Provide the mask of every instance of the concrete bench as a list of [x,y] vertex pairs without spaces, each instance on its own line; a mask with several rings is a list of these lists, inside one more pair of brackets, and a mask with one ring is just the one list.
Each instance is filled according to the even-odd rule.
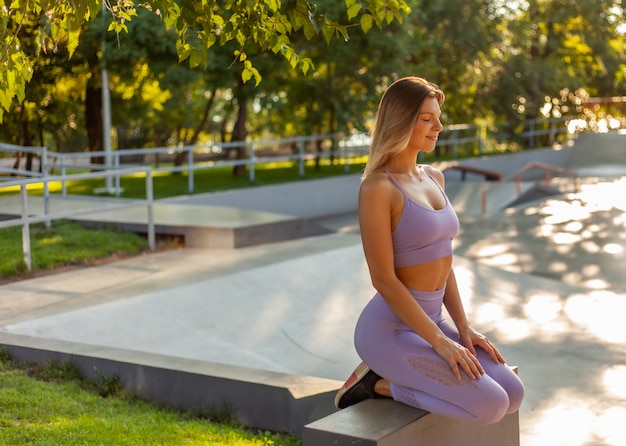
[[453,420],[415,409],[392,400],[378,400],[370,399],[332,414],[305,426],[303,432],[304,446],[352,446],[356,444],[360,446],[519,446],[519,417],[517,412],[506,416],[498,423],[487,426],[479,426],[472,423]]
[[166,356],[150,353],[4,333],[0,333],[0,344],[15,361],[43,363],[50,361],[74,364],[86,378],[97,382],[104,377],[116,376],[125,390],[144,399],[193,413],[207,415],[227,413],[244,426],[258,429],[290,433],[301,438],[303,426],[334,411],[333,398],[342,382],[321,378],[285,374],[205,361]]

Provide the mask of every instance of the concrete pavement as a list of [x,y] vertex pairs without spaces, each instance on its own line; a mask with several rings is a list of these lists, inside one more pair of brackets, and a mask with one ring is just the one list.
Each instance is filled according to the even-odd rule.
[[[186,249],[159,253],[0,286],[0,342],[4,333],[126,349],[139,355],[152,353],[332,379],[342,382],[358,361],[352,342],[353,327],[360,311],[373,293],[362,253],[354,213],[317,219],[335,233],[238,249]],[[520,413],[521,445],[626,445],[623,420],[626,415],[626,333],[621,326],[626,309],[626,287],[623,279],[626,245],[626,206],[623,201],[625,182],[617,173],[621,165],[626,171],[626,157],[614,158],[626,147],[623,134],[614,149],[609,177],[600,178],[606,158],[596,167],[583,154],[598,144],[598,139],[574,148],[566,163],[575,158],[588,160],[570,168],[592,169],[581,192],[531,203],[514,211],[483,216],[468,209],[460,214],[463,229],[456,242],[455,271],[470,318],[475,326],[499,345],[509,363],[517,365],[528,392]]]

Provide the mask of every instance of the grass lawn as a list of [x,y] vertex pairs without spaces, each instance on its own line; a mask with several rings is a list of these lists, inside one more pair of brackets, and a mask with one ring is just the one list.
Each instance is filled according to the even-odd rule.
[[72,446],[97,445],[126,446],[158,445],[169,446],[181,445],[260,446],[301,446],[302,442],[291,436],[267,432],[250,431],[227,419],[227,414],[222,414],[220,419],[212,420],[166,408],[128,396],[111,379],[96,383],[83,380],[74,366],[51,363],[43,365],[16,364],[10,360],[4,350],[0,350],[0,445]]
[[[125,257],[138,254],[148,249],[148,243],[145,237],[137,234],[112,230],[90,229],[73,222],[65,220],[53,221],[49,230],[43,223],[31,225],[31,232],[32,270],[34,274],[47,270],[53,270],[60,267],[85,265],[103,258],[118,257]],[[23,259],[21,226],[0,228],[0,283],[15,279],[29,277],[26,271],[26,266]]]

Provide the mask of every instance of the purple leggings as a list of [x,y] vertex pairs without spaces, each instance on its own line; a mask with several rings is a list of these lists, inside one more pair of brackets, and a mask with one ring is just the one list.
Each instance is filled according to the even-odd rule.
[[[393,400],[436,414],[460,420],[467,420],[484,425],[497,422],[507,414],[519,410],[524,394],[524,387],[517,375],[505,364],[495,363],[483,349],[477,348],[477,357],[486,372],[481,378],[474,380],[461,371],[462,379],[458,380],[454,375],[448,363],[436,353],[432,347],[399,319],[378,292],[365,307],[357,323],[355,333],[355,347],[362,360],[376,373],[390,381]],[[416,300],[428,315],[448,337],[458,342],[459,337],[457,329],[442,317],[443,289],[432,292],[409,290]]]

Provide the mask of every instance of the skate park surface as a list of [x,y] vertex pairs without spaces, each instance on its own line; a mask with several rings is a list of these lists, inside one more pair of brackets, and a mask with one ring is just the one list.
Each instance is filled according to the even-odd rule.
[[[244,211],[229,214],[229,218],[249,218],[256,212],[299,218],[328,231],[313,235],[237,248],[188,247],[6,284],[0,286],[0,336],[17,335],[124,349],[138,355],[157,354],[175,358],[196,359],[268,371],[336,380],[338,388],[359,361],[352,340],[354,325],[361,310],[374,293],[361,248],[355,212],[359,175],[342,177],[342,193],[336,192],[332,209],[321,210],[330,193],[311,191],[311,184],[293,185],[287,194],[314,194],[310,199],[292,201],[287,195],[276,203],[276,189],[256,188],[224,194],[209,194],[163,200],[164,209],[175,204],[219,211],[228,204]],[[497,185],[476,180],[461,182],[454,171],[446,175],[448,193],[461,219],[461,231],[455,242],[454,270],[471,323],[497,344],[509,363],[517,366],[528,391],[520,413],[521,445],[626,445],[626,330],[622,327],[626,308],[626,134],[612,133],[603,135],[581,134],[571,147],[529,152],[532,160],[557,165],[579,174],[579,188],[574,190],[568,177],[554,179],[561,193],[536,197],[513,208],[501,209],[514,195],[514,184]],[[501,157],[497,160],[479,159],[471,162],[507,176],[530,160]],[[488,213],[481,213],[481,194],[489,188]],[[533,178],[524,182],[528,192],[536,182]],[[0,200],[3,212],[15,204]],[[193,220],[194,211],[184,215]]]

